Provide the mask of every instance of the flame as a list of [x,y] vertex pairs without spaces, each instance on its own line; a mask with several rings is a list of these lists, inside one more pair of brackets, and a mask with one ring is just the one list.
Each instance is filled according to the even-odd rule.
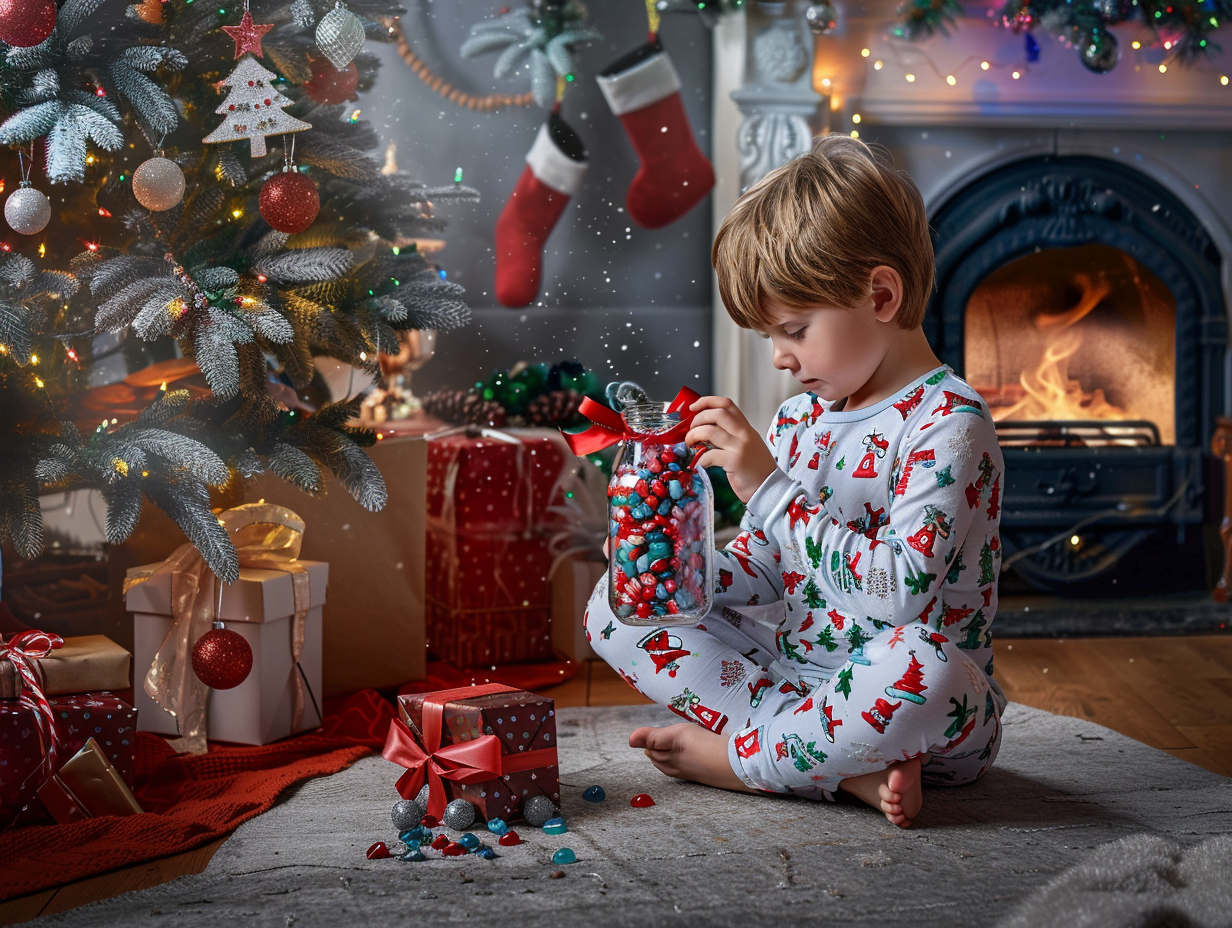
[[1045,345],[1042,359],[1034,371],[1020,373],[1019,382],[1025,392],[1023,398],[1013,405],[993,410],[994,422],[1010,419],[1027,420],[1120,420],[1131,418],[1126,411],[1108,402],[1101,387],[1087,393],[1080,382],[1069,377],[1068,362],[1082,347],[1083,334],[1073,329],[1074,325],[1090,313],[1111,291],[1111,287],[1102,274],[1097,280],[1086,274],[1075,274],[1074,279],[1082,288],[1082,294],[1077,304],[1061,313],[1038,315],[1035,320],[1036,328],[1052,331]]

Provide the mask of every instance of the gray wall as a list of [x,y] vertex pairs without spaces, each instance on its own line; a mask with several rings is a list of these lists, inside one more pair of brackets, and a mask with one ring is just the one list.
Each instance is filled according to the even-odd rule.
[[[395,46],[368,46],[382,56],[383,66],[375,87],[358,104],[396,149],[398,166],[429,185],[447,184],[461,165],[465,184],[481,190],[480,204],[441,205],[437,213],[448,221],[447,247],[435,257],[452,280],[464,285],[475,318],[468,328],[439,337],[437,355],[415,375],[415,392],[463,387],[519,361],[579,360],[601,379],[636,379],[655,397],[670,398],[683,383],[705,393],[711,388],[711,344],[710,197],[664,230],[644,230],[633,224],[624,210],[624,195],[639,163],[619,120],[610,112],[594,79],[605,66],[645,41],[646,23],[642,0],[590,0],[590,22],[605,38],[582,47],[576,56],[578,80],[566,92],[562,115],[587,144],[591,163],[582,189],[571,201],[546,246],[540,300],[523,310],[501,308],[493,296],[495,223],[525,164],[524,159],[547,112],[534,107],[483,113],[460,108],[431,92],[398,57]],[[479,95],[528,90],[527,84],[493,79],[494,54],[465,60],[457,53],[470,24],[496,9],[497,3],[459,3],[454,0],[407,0],[403,26],[414,50],[440,76],[462,90]],[[697,14],[665,15],[660,35],[682,80],[684,104],[700,148],[710,151],[711,36]]]

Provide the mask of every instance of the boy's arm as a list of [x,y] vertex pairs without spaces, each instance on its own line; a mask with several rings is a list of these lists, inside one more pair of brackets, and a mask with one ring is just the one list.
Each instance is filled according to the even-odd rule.
[[[723,468],[735,493],[746,505],[761,492],[760,488],[783,475],[776,461],[778,438],[773,423],[764,437],[754,430],[737,406],[728,397],[701,397],[690,408],[695,414],[686,442],[691,445],[706,443],[707,449],[695,459],[695,466],[717,466]],[[783,588],[778,540],[750,507],[741,519],[741,533],[724,548],[715,551],[715,604],[732,606],[768,602],[782,598]]]
[[[992,421],[984,409],[967,412],[955,411],[934,418],[928,427],[915,432],[900,450],[888,514],[842,513],[825,511],[832,518],[821,541],[826,556],[864,576],[874,567],[885,569],[896,624],[918,621],[941,628],[962,621],[982,607],[989,607],[1000,563],[999,528],[1003,462]],[[943,584],[954,585],[963,570],[973,571],[962,585],[973,590],[972,602],[944,601],[940,590]],[[975,552],[979,563],[962,563],[962,554],[969,560]],[[865,566],[859,569],[856,558],[861,558]]]

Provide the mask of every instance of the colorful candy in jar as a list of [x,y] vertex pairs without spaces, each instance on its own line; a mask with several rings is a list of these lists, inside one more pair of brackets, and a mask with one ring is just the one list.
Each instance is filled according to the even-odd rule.
[[709,484],[704,472],[690,467],[694,453],[683,443],[665,444],[643,441],[617,460],[608,491],[612,561],[610,567],[610,604],[617,617],[632,624],[670,623],[700,617],[709,607],[707,563],[712,515]]

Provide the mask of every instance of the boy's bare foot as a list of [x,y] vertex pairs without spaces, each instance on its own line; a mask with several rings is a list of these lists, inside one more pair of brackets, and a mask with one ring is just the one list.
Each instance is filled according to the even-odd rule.
[[728,759],[727,738],[689,723],[682,723],[661,728],[643,727],[632,732],[629,739],[630,747],[641,748],[657,769],[671,777],[731,790],[753,792],[733,773]]
[[922,806],[921,773],[921,759],[917,757],[911,760],[895,763],[880,771],[841,780],[838,789],[849,794],[882,811],[891,823],[904,828],[910,827],[919,813]]

